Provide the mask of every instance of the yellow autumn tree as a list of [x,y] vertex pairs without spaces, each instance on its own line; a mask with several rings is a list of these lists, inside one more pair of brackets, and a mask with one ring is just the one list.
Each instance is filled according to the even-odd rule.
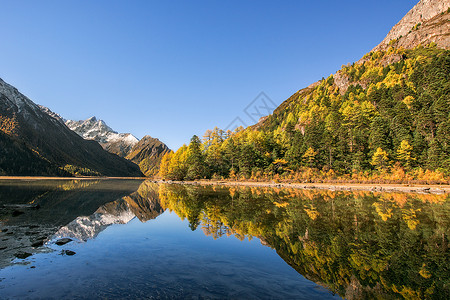
[[175,152],[170,151],[163,156],[161,160],[159,174],[160,177],[166,179],[169,173],[169,169],[172,157],[173,157],[174,153]]
[[311,147],[309,147],[306,152],[302,156],[305,161],[307,162],[310,167],[313,167],[314,164],[316,159],[316,155],[319,153],[316,151]]
[[376,169],[380,171],[386,168],[388,164],[388,156],[387,152],[378,147],[376,151],[372,157],[372,159],[371,163]]
[[397,158],[404,166],[409,167],[413,161],[417,160],[414,157],[413,158],[411,153],[413,149],[413,148],[409,143],[407,140],[403,140],[397,150]]

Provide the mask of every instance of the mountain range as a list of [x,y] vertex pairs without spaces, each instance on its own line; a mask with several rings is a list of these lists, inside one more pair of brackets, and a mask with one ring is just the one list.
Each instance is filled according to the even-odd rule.
[[147,136],[140,141],[130,133],[118,133],[113,130],[102,121],[93,117],[83,121],[76,121],[66,120],[46,107],[38,105],[19,92],[16,88],[0,79],[0,175],[80,176],[133,176],[154,175],[158,169],[162,155],[171,150],[167,146],[158,140]]
[[44,109],[37,105],[12,86],[0,79],[0,142],[5,146],[0,149],[0,173],[6,175],[92,175],[115,176],[142,176],[138,166],[131,162],[116,155],[103,150],[98,143],[84,139],[71,130],[52,112],[48,109]]
[[118,133],[109,127],[103,120],[98,120],[95,116],[84,120],[77,121],[69,120],[65,120],[65,124],[72,130],[85,139],[97,141],[106,151],[116,154],[133,162],[138,165],[145,176],[153,176],[157,174],[161,160],[163,155],[171,151],[166,145],[159,140],[148,135],[144,136],[141,140],[129,133]]
[[132,147],[136,145],[139,141],[136,137],[129,133],[119,133],[110,128],[103,120],[99,120],[94,116],[85,120],[76,121],[70,120],[65,120],[65,125],[85,139],[90,140],[95,140],[107,151],[118,155],[124,158],[129,153]]

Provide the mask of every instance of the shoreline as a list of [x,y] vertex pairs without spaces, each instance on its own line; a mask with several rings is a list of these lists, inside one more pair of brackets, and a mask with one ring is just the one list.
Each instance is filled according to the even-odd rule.
[[190,185],[230,186],[268,187],[277,188],[312,189],[318,189],[336,191],[360,191],[383,192],[425,193],[430,194],[443,194],[450,193],[450,185],[437,185],[415,184],[378,184],[356,183],[288,183],[263,182],[239,181],[213,180],[181,181],[165,181],[142,177],[59,177],[37,176],[0,176],[0,181],[5,180],[30,181],[47,180],[140,180],[144,181],[149,180],[155,183]]
[[360,191],[383,192],[397,192],[412,193],[435,194],[443,194],[450,193],[450,185],[430,185],[408,184],[369,184],[347,183],[341,183],[337,184],[331,183],[285,183],[263,182],[233,181],[208,181],[204,180],[194,181],[165,181],[159,180],[153,182],[170,184],[193,185],[228,186],[238,186],[261,187],[283,188],[306,189],[316,189],[336,191]]
[[40,176],[0,176],[0,181],[3,180],[149,180],[149,178],[143,177],[89,177],[60,177]]

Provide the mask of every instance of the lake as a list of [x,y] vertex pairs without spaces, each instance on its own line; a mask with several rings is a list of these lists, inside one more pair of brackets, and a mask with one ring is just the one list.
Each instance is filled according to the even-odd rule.
[[253,187],[238,187],[162,184],[139,180],[0,180],[0,298],[87,299],[313,299],[345,298],[350,299],[422,299],[450,299],[450,257],[449,242],[450,220],[450,200],[447,194],[380,193]]

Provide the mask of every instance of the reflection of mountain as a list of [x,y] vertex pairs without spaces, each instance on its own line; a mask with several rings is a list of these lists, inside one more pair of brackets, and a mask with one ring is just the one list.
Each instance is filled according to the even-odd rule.
[[280,257],[303,276],[348,299],[388,299],[401,297],[415,299],[427,298],[434,299],[450,299],[450,276],[448,269],[450,262],[450,220],[448,216],[450,205],[449,195],[392,194],[388,193],[374,194],[370,192],[342,192],[239,187],[217,187],[164,185],[160,189],[160,200],[163,207],[175,211],[180,217],[188,220],[191,228],[201,227],[206,234],[216,238],[225,235],[233,234],[240,239],[256,237],[264,244],[275,249]]
[[153,219],[162,214],[164,210],[162,208],[160,204],[158,191],[159,189],[159,185],[148,181],[144,181],[140,186],[137,192],[129,196],[123,198],[127,203],[134,214],[141,222],[145,222],[149,220]]
[[155,218],[160,215],[163,211],[159,203],[157,189],[158,185],[147,182],[143,182],[140,186],[137,192],[135,192],[118,200],[104,204],[97,211],[91,215],[78,217],[67,225],[62,227],[55,233],[54,237],[70,237],[85,241],[94,238],[102,231],[112,224],[126,224],[136,216],[142,223]]
[[106,204],[98,209],[94,214],[87,216],[82,216],[78,217],[67,225],[62,227],[54,234],[54,238],[63,237],[68,237],[86,241],[88,239],[94,238],[102,231],[112,224],[125,224],[135,217],[123,200],[118,200],[113,202]]
[[0,259],[0,267],[7,265],[18,251],[34,252],[39,251],[39,248],[34,249],[31,245],[38,240],[48,240],[57,232],[57,236],[66,235],[83,239],[95,237],[98,233],[111,224],[126,223],[136,216],[143,221],[149,220],[159,215],[162,211],[158,201],[157,185],[139,180],[70,180],[66,181],[58,180],[4,181],[0,182],[0,238],[1,242]]

